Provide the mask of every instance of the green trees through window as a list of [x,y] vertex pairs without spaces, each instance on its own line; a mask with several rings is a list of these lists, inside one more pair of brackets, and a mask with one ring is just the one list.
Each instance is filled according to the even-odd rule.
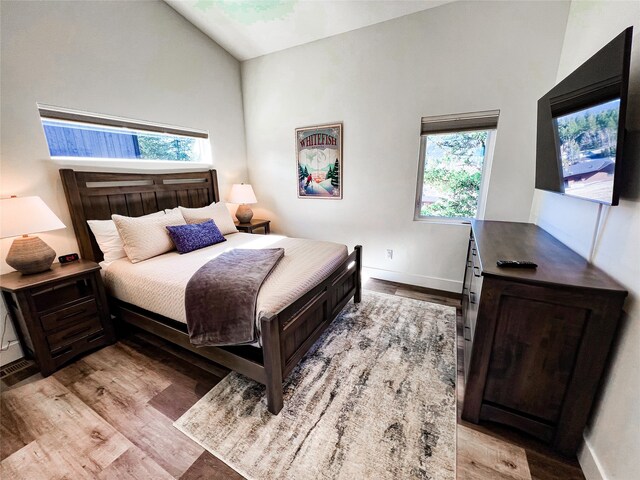
[[558,135],[560,143],[561,156],[564,170],[585,159],[613,157],[615,160],[619,117],[620,99],[615,100],[567,115],[562,116],[556,119]]
[[483,170],[489,140],[494,131],[490,130],[483,130],[423,135],[424,169],[422,191],[420,202],[419,217],[428,217],[472,218],[476,216],[478,208],[478,201],[481,187]]
[[172,136],[168,135],[147,135],[139,134],[135,136],[139,147],[140,154],[138,158],[145,159],[182,161],[190,161],[200,153],[197,150],[197,140],[193,138]]

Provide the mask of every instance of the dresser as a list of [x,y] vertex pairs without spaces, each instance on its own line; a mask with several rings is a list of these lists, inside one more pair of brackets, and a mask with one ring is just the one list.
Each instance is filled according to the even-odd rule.
[[47,376],[66,363],[86,352],[113,343],[115,339],[99,265],[92,261],[81,260],[67,265],[54,264],[49,271],[30,275],[13,272],[0,276],[0,288],[21,344],[26,353],[34,357],[43,375]]
[[[466,262],[463,292],[465,390],[462,419],[475,423],[485,420],[509,425],[541,439],[562,454],[573,456],[580,444],[596,393],[603,374],[627,293],[624,287],[542,229],[532,224],[507,222],[473,221]],[[497,268],[496,261],[502,259],[531,261],[539,265],[536,270]]]

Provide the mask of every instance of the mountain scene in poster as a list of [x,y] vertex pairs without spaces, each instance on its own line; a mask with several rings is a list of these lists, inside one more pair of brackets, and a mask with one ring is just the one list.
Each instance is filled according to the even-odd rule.
[[341,151],[340,130],[338,126],[298,129],[296,137],[299,190],[299,197],[340,198],[341,178],[341,168],[340,159]]

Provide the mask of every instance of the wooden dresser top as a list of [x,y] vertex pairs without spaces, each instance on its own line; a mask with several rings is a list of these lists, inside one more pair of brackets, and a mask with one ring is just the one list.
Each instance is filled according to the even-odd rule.
[[[533,224],[525,223],[472,220],[472,228],[480,261],[482,275],[512,279],[532,283],[554,284],[579,288],[615,291],[626,295],[626,289],[603,271],[592,264],[541,228]],[[538,265],[538,269],[514,269],[497,267],[496,262],[503,259],[532,261]]]

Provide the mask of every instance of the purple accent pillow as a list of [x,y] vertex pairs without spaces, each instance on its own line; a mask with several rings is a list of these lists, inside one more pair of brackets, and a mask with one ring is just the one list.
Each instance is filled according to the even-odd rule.
[[179,253],[186,253],[209,246],[226,241],[225,237],[223,236],[213,220],[208,220],[201,223],[171,226],[166,226],[170,237],[175,245]]

